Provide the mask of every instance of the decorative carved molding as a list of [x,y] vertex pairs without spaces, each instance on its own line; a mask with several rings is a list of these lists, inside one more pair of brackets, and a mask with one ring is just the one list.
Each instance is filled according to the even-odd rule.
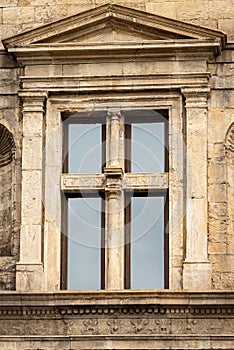
[[156,90],[161,89],[163,90],[168,89],[168,90],[181,88],[186,89],[188,88],[187,93],[189,91],[195,93],[195,89],[191,90],[190,87],[192,86],[198,90],[203,88],[205,92],[209,83],[210,74],[206,72],[202,73],[181,73],[165,74],[124,75],[124,77],[115,75],[108,77],[102,76],[98,77],[88,76],[83,76],[43,77],[21,77],[22,86],[24,90],[32,90],[37,91],[38,89],[46,91],[56,92],[67,91],[71,92],[90,91],[111,91],[116,90],[133,91],[133,83],[135,87],[134,90],[135,92],[137,87],[142,90],[147,88],[148,89]]
[[229,128],[227,134],[225,144],[226,150],[231,152],[234,153],[234,123],[232,123],[232,124]]
[[37,112],[44,113],[45,111],[45,103],[48,96],[46,91],[38,91],[39,89],[38,87],[37,91],[22,91],[18,93],[18,94],[20,98],[23,103],[23,113],[28,112]]
[[15,145],[14,140],[12,134],[8,131],[6,127],[1,124],[0,125],[0,167],[2,167],[8,164],[12,161],[13,155],[13,153],[15,149]]
[[103,174],[90,175],[88,174],[62,174],[61,177],[61,190],[67,193],[79,192],[84,191],[92,191],[103,190],[105,185],[105,175]]
[[126,318],[131,317],[141,316],[153,318],[158,317],[174,317],[178,315],[187,319],[189,317],[197,316],[206,318],[209,315],[219,315],[223,317],[224,315],[232,317],[234,316],[234,306],[214,306],[189,306],[187,305],[166,307],[153,305],[135,305],[137,306],[129,305],[118,305],[114,306],[110,305],[98,305],[94,306],[86,305],[73,307],[69,306],[54,306],[49,307],[43,306],[39,307],[33,306],[18,307],[8,306],[0,307],[0,318],[6,316],[14,318],[15,315],[20,316],[39,316],[43,317],[46,316],[50,319],[50,316],[82,317],[94,317],[94,318],[106,316],[116,317],[119,316]]
[[126,190],[142,190],[142,191],[146,190],[157,191],[164,190],[168,188],[168,174],[166,173],[145,174],[141,173],[130,173],[128,174],[124,174],[123,183],[123,188]]
[[186,104],[185,107],[188,108],[207,108],[208,106],[208,98],[210,91],[210,89],[207,83],[207,87],[201,87],[203,86],[198,87],[192,86],[194,87],[183,87],[181,90],[181,91],[184,96],[186,100]]

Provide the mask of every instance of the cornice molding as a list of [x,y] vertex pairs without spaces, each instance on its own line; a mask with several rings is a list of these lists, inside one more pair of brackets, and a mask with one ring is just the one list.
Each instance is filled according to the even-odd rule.
[[144,89],[157,90],[159,89],[163,91],[174,89],[191,88],[191,87],[204,90],[208,88],[210,78],[210,74],[206,72],[204,73],[183,73],[139,75],[126,75],[122,76],[114,75],[105,77],[101,76],[94,77],[92,76],[65,76],[43,77],[20,77],[22,89],[33,93],[39,89],[42,91],[59,92],[57,93],[66,92],[72,93],[70,92],[111,91],[135,91]]

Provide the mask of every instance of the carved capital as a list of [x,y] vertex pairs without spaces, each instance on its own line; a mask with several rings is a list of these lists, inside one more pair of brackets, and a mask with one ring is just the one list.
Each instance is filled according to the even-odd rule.
[[23,91],[19,92],[19,97],[23,104],[23,113],[28,112],[37,112],[44,113],[45,111],[45,103],[48,95],[47,92],[43,91],[37,91],[39,92],[31,91]]
[[106,197],[107,201],[113,199],[118,199],[122,190],[121,186],[118,184],[108,183],[110,184],[107,184],[105,189],[106,193]]
[[184,97],[185,97],[186,105],[185,104],[186,109],[189,108],[207,108],[207,104],[208,98],[210,92],[210,88],[209,87],[203,88],[189,88],[185,87],[187,88],[182,88],[181,91]]
[[121,117],[121,114],[119,109],[110,109],[112,110],[108,110],[107,115],[110,120],[115,120],[119,121]]
[[116,179],[122,178],[123,174],[123,169],[121,167],[117,167],[112,166],[104,168],[104,173],[107,179],[108,178],[118,178]]

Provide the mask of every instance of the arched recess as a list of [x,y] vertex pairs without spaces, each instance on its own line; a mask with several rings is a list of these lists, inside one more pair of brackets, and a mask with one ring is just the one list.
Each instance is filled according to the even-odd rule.
[[12,189],[13,177],[14,163],[15,145],[14,140],[12,135],[4,125],[0,124],[0,257],[12,256],[13,225],[13,196]]
[[228,249],[228,253],[230,254],[234,254],[234,123],[232,123],[228,130],[226,137],[225,143],[226,151],[226,156],[227,172],[226,170],[227,178],[227,219]]

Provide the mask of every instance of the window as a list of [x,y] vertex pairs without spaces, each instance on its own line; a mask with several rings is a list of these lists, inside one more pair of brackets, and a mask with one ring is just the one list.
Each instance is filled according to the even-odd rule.
[[64,116],[64,161],[63,168],[64,176],[71,176],[76,185],[71,191],[66,191],[63,203],[62,264],[62,289],[77,290],[120,289],[124,288],[141,289],[157,289],[168,288],[168,189],[167,183],[168,161],[168,114],[167,110],[136,109],[123,111],[111,109],[90,114],[86,113],[76,113],[70,116]]

